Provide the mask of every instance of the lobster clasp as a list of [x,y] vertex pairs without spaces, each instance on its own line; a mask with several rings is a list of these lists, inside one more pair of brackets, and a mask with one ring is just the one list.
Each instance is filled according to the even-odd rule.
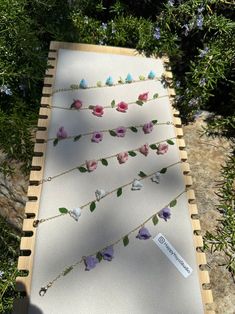
[[46,287],[41,287],[40,292],[39,290],[39,294],[41,297],[45,295],[47,291],[48,288]]

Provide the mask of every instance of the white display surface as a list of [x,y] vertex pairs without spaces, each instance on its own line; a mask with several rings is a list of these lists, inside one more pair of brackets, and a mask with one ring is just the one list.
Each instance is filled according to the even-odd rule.
[[[30,303],[37,306],[45,314],[201,314],[203,310],[193,239],[193,234],[188,207],[187,195],[183,194],[178,200],[177,205],[172,208],[172,218],[166,222],[161,219],[155,227],[151,221],[146,225],[153,238],[160,232],[165,236],[194,271],[187,279],[183,277],[151,239],[145,241],[136,239],[134,234],[130,238],[130,244],[126,247],[121,243],[114,247],[114,258],[111,262],[103,261],[90,271],[85,271],[85,266],[81,264],[65,276],[55,282],[43,297],[39,296],[39,290],[58,275],[63,269],[85,256],[95,252],[118,239],[140,224],[155,212],[161,209],[185,189],[184,180],[180,164],[170,168],[161,178],[160,184],[153,183],[149,178],[142,181],[144,187],[139,191],[131,191],[131,186],[124,188],[120,198],[113,194],[101,200],[94,212],[90,212],[89,207],[84,208],[78,223],[68,215],[49,221],[38,226],[35,245],[35,252],[30,299]],[[99,163],[97,169],[90,173],[80,173],[78,169],[43,184],[40,202],[39,219],[58,214],[58,207],[75,208],[95,199],[95,190],[99,188],[109,191],[137,178],[140,171],[150,174],[181,160],[177,145],[170,146],[166,155],[158,155],[152,149],[147,157],[139,153],[134,158],[130,157],[126,163],[120,165],[116,158],[109,159],[107,168]],[[116,83],[120,76],[125,79],[129,72],[137,80],[140,74],[147,76],[152,69],[159,78],[164,73],[163,62],[159,59],[59,49],[54,90],[79,83],[82,78],[86,79],[90,87],[98,81],[106,82],[107,76],[111,76]],[[53,176],[84,163],[86,160],[97,159],[137,148],[146,143],[153,143],[175,137],[174,127],[170,125],[156,125],[150,134],[144,134],[140,128],[137,134],[128,130],[124,138],[113,137],[105,132],[103,141],[97,144],[91,142],[91,136],[82,137],[77,143],[72,140],[61,141],[55,148],[52,142],[48,142],[46,151],[44,177]],[[69,135],[73,135],[125,126],[135,126],[157,119],[159,123],[173,120],[169,98],[165,97],[147,102],[142,107],[132,103],[126,113],[121,113],[113,109],[105,109],[103,117],[99,118],[92,115],[91,110],[70,110],[52,109],[48,138],[54,138],[60,126],[64,126]],[[130,102],[137,100],[139,94],[149,92],[150,99],[155,93],[167,96],[167,91],[160,82],[154,80],[108,87],[54,93],[52,105],[70,107],[74,99],[81,99],[85,105],[110,105],[112,100]],[[34,314],[33,307],[29,307],[28,313]]]

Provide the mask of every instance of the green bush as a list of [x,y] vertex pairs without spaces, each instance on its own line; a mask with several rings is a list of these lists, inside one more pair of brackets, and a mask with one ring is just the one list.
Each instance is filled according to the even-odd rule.
[[205,237],[205,241],[206,245],[210,248],[212,252],[217,251],[224,251],[225,255],[227,266],[231,273],[235,276],[235,208],[234,204],[235,186],[235,156],[233,155],[228,156],[226,165],[222,167],[221,173],[223,178],[224,179],[220,182],[220,186],[217,194],[220,198],[220,202],[218,206],[218,209],[222,216],[214,232],[207,232]]
[[7,222],[0,216],[0,231],[1,229],[0,238],[0,250],[1,254],[0,259],[0,313],[5,313],[3,314],[11,313],[14,298],[15,298],[19,295],[15,290],[15,279],[17,275],[17,258],[19,254],[19,248],[20,234],[16,230],[9,226]]
[[[0,169],[5,175],[13,171],[10,165],[12,158],[23,162],[23,169],[29,172],[33,148],[33,140],[41,94],[49,44],[51,40],[68,41],[135,48],[149,56],[160,56],[165,53],[170,57],[174,78],[170,83],[176,89],[175,106],[179,109],[184,122],[192,120],[199,109],[207,109],[219,115],[212,119],[205,130],[208,135],[228,136],[233,141],[235,137],[234,124],[235,93],[234,80],[235,41],[234,4],[232,0],[168,0],[163,1],[143,0],[101,0],[97,1],[93,0],[0,0],[0,146],[8,158],[0,165]],[[224,180],[221,190],[221,205],[219,209],[223,209],[223,219],[216,233],[206,235],[210,241],[220,241],[214,243],[213,249],[222,249],[234,257],[234,243],[231,247],[229,235],[234,234],[234,215],[231,203],[232,191],[232,178],[234,178],[234,158],[231,158],[223,170]],[[7,237],[13,234],[5,222],[0,221],[4,237],[0,238],[1,252],[7,253],[1,256],[0,273],[4,271],[0,287],[1,298],[0,311],[9,312],[15,294],[13,284],[16,271],[16,254],[9,253],[6,247],[12,248],[12,241]],[[229,258],[229,266],[234,272],[234,259]]]

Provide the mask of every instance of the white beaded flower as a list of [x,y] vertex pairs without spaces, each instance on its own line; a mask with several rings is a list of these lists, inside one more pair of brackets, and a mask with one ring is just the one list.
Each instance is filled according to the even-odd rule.
[[140,189],[144,186],[143,185],[139,180],[135,179],[134,180],[132,184],[131,190],[142,190]]
[[78,219],[81,215],[81,208],[76,208],[72,210],[69,212],[69,213],[72,218],[76,221],[78,221]]
[[153,183],[154,182],[158,184],[160,183],[160,176],[161,176],[160,172],[156,172],[151,179]]
[[107,192],[102,189],[97,189],[95,192],[96,200],[99,201],[100,201],[100,199],[104,197],[107,193]]

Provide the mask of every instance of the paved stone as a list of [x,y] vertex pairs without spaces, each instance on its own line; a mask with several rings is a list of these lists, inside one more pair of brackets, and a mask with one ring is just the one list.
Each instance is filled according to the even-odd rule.
[[[211,139],[206,136],[200,137],[200,132],[206,124],[204,120],[208,115],[207,111],[202,113],[194,123],[183,127],[187,153],[188,153],[188,160],[190,165],[193,182],[193,187],[195,192],[201,225],[202,233],[204,235],[206,231],[214,232],[216,227],[217,222],[220,217],[220,213],[216,210],[216,206],[219,202],[219,198],[214,194],[217,190],[217,185],[221,179],[220,173],[221,165],[225,165],[226,153],[228,150],[229,144],[227,140],[217,139]],[[206,252],[209,269],[210,278],[214,301],[214,310],[219,314],[235,314],[235,284],[231,275],[226,268],[226,255],[220,252],[214,252],[212,255],[210,252]]]

